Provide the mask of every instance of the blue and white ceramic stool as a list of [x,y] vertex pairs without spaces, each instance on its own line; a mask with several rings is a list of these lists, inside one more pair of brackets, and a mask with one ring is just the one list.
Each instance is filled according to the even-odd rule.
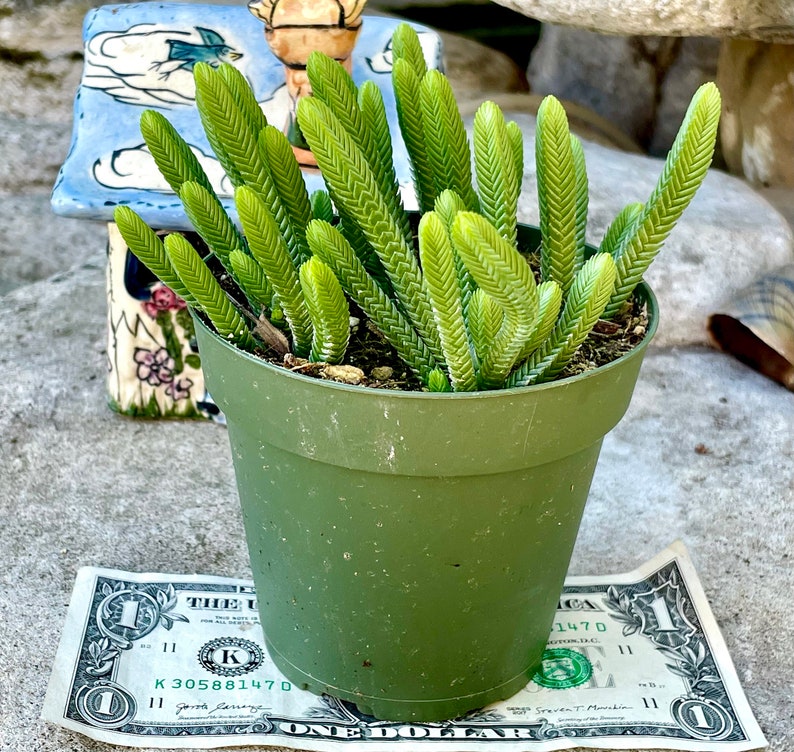
[[[218,412],[206,392],[190,318],[181,299],[151,277],[130,253],[112,221],[114,207],[121,204],[131,206],[153,227],[164,230],[190,230],[190,226],[177,198],[160,175],[139,133],[139,117],[147,107],[161,110],[193,148],[225,204],[230,205],[231,187],[206,142],[195,107],[192,65],[199,60],[214,65],[229,61],[247,77],[270,123],[280,127],[289,121],[290,102],[282,66],[266,45],[262,25],[243,4],[239,6],[157,2],[103,6],[89,13],[84,24],[85,65],[75,104],[72,143],[52,194],[52,209],[59,215],[109,222],[107,284],[108,316],[108,384],[110,405],[117,411],[132,416],[214,418]],[[391,81],[391,36],[399,21],[381,17],[365,17],[352,58],[353,78],[359,82],[371,78],[382,90],[395,145],[395,166],[409,208],[415,205],[407,156],[397,130],[397,117]],[[441,44],[439,36],[425,27],[417,27],[429,65],[441,66]],[[319,174],[305,173],[309,191],[322,187]]]

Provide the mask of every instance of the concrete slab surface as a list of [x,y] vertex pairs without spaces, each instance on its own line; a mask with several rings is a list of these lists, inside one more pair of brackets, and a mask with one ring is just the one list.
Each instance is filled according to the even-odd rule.
[[[80,62],[80,20],[89,0],[60,2],[60,14],[37,15],[33,0],[0,0],[0,126],[0,335],[0,736],[0,752],[107,752],[121,750],[48,725],[38,718],[76,572],[83,565],[250,577],[225,428],[210,423],[151,422],[121,418],[106,409],[105,275],[104,228],[59,220],[48,213],[46,195],[68,145],[72,95]],[[774,752],[794,751],[794,629],[790,607],[794,586],[794,395],[724,355],[692,344],[651,348],[627,417],[606,440],[571,566],[571,573],[591,574],[629,571],[680,537],[689,549],[752,706]],[[747,198],[753,209],[748,218],[735,203],[714,209],[715,222],[743,224],[734,246],[756,254],[761,236],[771,246],[790,247],[790,233],[768,209]],[[616,211],[626,198],[598,197],[599,222]],[[794,217],[791,191],[773,198],[786,217]]]
[[[92,565],[135,570],[250,576],[225,429],[210,423],[141,421],[121,418],[105,408],[104,267],[101,252],[82,265],[44,281],[17,289],[0,300],[0,445],[2,449],[0,597],[0,751],[82,752],[113,749],[38,720],[46,686],[77,568]],[[794,396],[722,354],[699,348],[651,350],[627,416],[605,442],[570,572],[587,574],[629,571],[679,537],[689,548],[751,704],[774,752],[791,751],[794,723],[791,689],[794,660],[790,597],[794,587],[791,545],[794,525]]]

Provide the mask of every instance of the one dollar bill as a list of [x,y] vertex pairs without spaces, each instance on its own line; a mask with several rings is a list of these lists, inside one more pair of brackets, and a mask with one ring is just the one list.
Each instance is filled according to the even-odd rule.
[[439,752],[493,750],[535,752],[583,747],[607,749],[671,749],[709,752],[754,750],[767,744],[751,712],[723,640],[683,544],[675,543],[641,568],[626,575],[567,578],[541,669],[521,693],[454,721],[421,724],[384,722],[362,715],[349,703],[299,690],[277,671],[264,649],[254,587],[250,581],[207,576],[140,574],[88,567],[79,571],[43,710],[43,719],[101,741],[134,747],[207,748],[240,745],[267,745],[322,752],[339,749],[340,744],[376,752],[422,747]]

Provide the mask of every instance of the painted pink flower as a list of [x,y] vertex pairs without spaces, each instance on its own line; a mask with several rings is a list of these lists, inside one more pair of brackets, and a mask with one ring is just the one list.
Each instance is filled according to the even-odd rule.
[[169,288],[163,285],[157,285],[151,292],[151,299],[143,304],[143,306],[148,315],[155,319],[160,311],[179,310],[186,307],[186,303]]
[[161,348],[155,352],[142,348],[135,348],[134,361],[138,364],[136,377],[154,387],[164,383],[170,383],[173,379],[173,373],[175,365],[174,359],[170,356],[165,348]]
[[193,385],[193,381],[190,378],[182,377],[173,381],[165,390],[168,395],[172,397],[175,402],[190,397],[190,390]]

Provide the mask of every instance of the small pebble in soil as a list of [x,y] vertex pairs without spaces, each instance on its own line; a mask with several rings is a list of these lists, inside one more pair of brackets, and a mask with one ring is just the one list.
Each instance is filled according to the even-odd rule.
[[394,369],[388,366],[378,366],[371,369],[370,376],[373,380],[380,381],[386,381],[392,378],[394,373]]
[[365,377],[364,371],[354,366],[346,365],[335,365],[323,364],[320,374],[323,378],[343,383],[354,385],[361,384]]

